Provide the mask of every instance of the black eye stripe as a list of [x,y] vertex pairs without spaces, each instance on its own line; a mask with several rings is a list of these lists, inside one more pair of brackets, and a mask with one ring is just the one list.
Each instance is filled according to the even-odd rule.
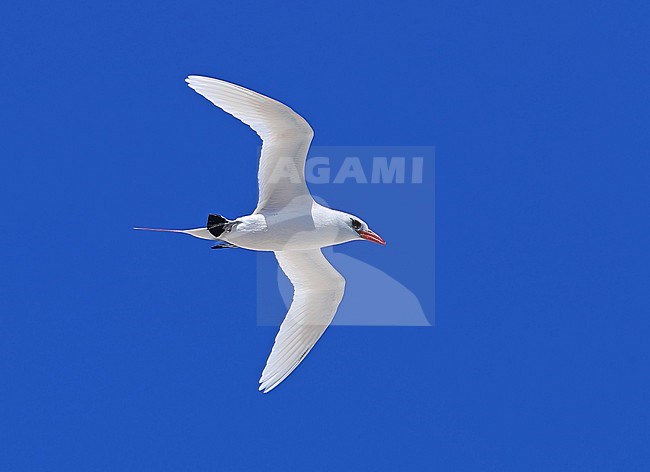
[[361,228],[362,225],[361,224],[358,220],[354,219],[351,219],[351,224],[353,229],[357,230]]

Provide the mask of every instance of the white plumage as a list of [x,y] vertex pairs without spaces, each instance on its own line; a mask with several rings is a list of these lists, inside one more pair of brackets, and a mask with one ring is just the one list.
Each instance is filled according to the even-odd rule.
[[[215,79],[197,76],[189,76],[186,80],[190,87],[216,105],[252,128],[259,135],[263,142],[258,174],[259,190],[258,206],[253,213],[287,211],[287,206],[298,201],[303,204],[310,203],[312,199],[304,179],[304,167],[307,154],[314,132],[305,119],[285,105],[270,98],[236,85]],[[290,167],[287,172],[300,177],[292,182],[287,177],[282,185],[278,185],[283,177],[284,166]]]
[[260,379],[260,390],[266,393],[273,389],[293,371],[310,351],[332,321],[344,294],[345,280],[324,257],[320,248],[349,241],[364,239],[384,245],[383,239],[369,229],[366,223],[353,215],[324,207],[314,201],[306,185],[304,174],[305,160],[314,133],[306,120],[282,103],[240,86],[219,80],[200,76],[189,76],[186,80],[190,87],[217,106],[240,120],[257,132],[263,142],[258,174],[259,194],[257,207],[253,213],[222,224],[187,230],[155,230],[186,233],[199,238],[217,240],[230,247],[240,247],[253,250],[273,251],[282,269],[294,286],[293,301],[276,337],[275,342]]

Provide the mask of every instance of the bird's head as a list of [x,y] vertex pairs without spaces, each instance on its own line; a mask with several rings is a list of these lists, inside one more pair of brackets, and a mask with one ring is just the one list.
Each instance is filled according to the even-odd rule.
[[352,233],[353,237],[352,239],[364,239],[382,245],[386,245],[385,240],[377,234],[371,230],[365,222],[356,216],[350,214],[342,213],[341,218],[343,227],[348,231]]

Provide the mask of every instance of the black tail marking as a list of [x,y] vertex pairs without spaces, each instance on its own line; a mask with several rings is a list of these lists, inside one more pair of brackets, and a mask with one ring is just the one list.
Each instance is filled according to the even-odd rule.
[[231,222],[231,221],[221,215],[211,214],[208,217],[207,225],[206,226],[209,232],[214,236],[218,238],[224,231],[226,229],[226,225]]
[[207,224],[208,229],[212,226],[216,225],[223,224],[229,221],[229,220],[221,215],[211,214],[209,214]]

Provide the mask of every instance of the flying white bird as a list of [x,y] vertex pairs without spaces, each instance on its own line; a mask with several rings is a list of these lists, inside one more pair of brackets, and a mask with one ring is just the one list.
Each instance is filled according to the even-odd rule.
[[135,229],[184,233],[199,238],[220,241],[214,248],[227,248],[236,247],[259,251],[273,251],[281,268],[294,286],[293,301],[276,337],[275,342],[259,381],[259,389],[265,393],[271,391],[295,369],[310,351],[332,321],[344,294],[345,280],[323,256],[320,248],[356,240],[366,240],[385,245],[385,241],[370,229],[364,221],[353,215],[325,207],[315,202],[306,185],[304,171],[306,157],[314,133],[306,120],[282,103],[237,85],[207,77],[189,76],[186,80],[190,87],[220,108],[251,127],[263,141],[258,173],[259,197],[256,209],[249,215],[230,220],[220,215],[209,215],[206,227],[183,230],[140,228]]

